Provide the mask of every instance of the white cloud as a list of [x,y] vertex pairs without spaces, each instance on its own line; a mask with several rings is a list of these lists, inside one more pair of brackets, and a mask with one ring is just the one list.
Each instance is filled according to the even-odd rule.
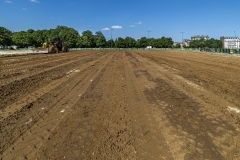
[[139,25],[143,23],[140,21],[136,23],[134,23]]
[[29,0],[34,3],[39,3],[39,1],[35,0]]
[[13,3],[11,1],[7,0],[4,1],[7,3]]
[[139,27],[136,25],[141,25],[142,23],[140,20],[139,22],[129,25],[131,27]]
[[104,28],[101,30],[106,31],[110,30],[110,28]]
[[122,26],[115,25],[115,26],[110,27],[113,29],[122,29]]

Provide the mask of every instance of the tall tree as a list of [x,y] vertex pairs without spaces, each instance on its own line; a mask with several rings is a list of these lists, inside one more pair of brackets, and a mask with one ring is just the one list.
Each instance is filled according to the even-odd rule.
[[137,47],[140,48],[146,48],[148,45],[148,39],[145,37],[143,37],[137,40]]
[[97,47],[105,47],[106,45],[106,40],[104,36],[101,31],[99,31],[95,33],[94,38],[94,43],[96,46]]
[[193,40],[189,43],[189,47],[194,48],[201,48],[205,47],[212,48],[220,48],[222,47],[222,43],[221,40],[219,40],[211,38],[212,39],[206,40],[202,39],[198,40]]
[[125,40],[123,38],[119,37],[118,38],[115,43],[115,46],[118,48],[126,48]]
[[114,40],[111,39],[107,41],[106,46],[106,47],[110,48],[114,48],[115,47],[115,43]]
[[5,46],[5,45],[8,46],[12,44],[12,32],[9,30],[3,27],[0,27],[0,45]]
[[19,31],[21,32],[15,32],[12,37],[13,44],[14,44],[20,47],[27,47],[33,45],[33,37],[28,32],[24,31]]
[[91,31],[87,30],[88,31],[84,31],[82,32],[81,41],[81,46],[87,48],[95,47],[94,42],[94,37]]
[[221,48],[222,46],[222,42],[219,40],[211,38],[211,39],[205,41],[205,46],[211,48]]
[[132,48],[136,47],[136,40],[135,39],[130,37],[127,37],[124,39],[125,43],[125,47],[128,48]]
[[56,31],[51,32],[53,33],[52,38],[58,37],[60,38],[67,43],[68,47],[77,47],[76,45],[80,36],[78,32],[78,31],[73,28],[68,27],[64,26],[57,26],[55,30]]

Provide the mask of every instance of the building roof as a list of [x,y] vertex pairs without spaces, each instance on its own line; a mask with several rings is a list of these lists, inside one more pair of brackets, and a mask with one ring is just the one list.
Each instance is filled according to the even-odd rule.
[[209,36],[207,35],[195,35],[190,38],[209,38]]
[[231,36],[225,36],[227,37],[223,36],[219,38],[222,39],[239,39],[239,37]]

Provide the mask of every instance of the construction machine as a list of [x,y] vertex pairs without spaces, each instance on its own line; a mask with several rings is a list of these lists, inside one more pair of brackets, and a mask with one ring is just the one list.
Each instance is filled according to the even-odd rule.
[[33,53],[52,53],[67,52],[69,51],[66,43],[62,41],[63,40],[59,38],[55,38],[50,42],[45,42],[41,45],[43,46],[38,48],[33,49]]

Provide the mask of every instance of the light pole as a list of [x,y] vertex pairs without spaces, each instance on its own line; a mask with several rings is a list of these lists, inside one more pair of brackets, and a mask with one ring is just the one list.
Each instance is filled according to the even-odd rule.
[[185,32],[179,32],[182,33],[182,49],[183,47],[183,33]]
[[111,49],[112,47],[112,40],[113,42],[112,37],[112,31],[113,29],[111,27]]
[[240,41],[238,37],[236,37],[236,34],[234,30],[234,33],[236,41],[236,49],[239,49],[240,45],[239,44]]
[[[237,49],[237,40],[236,35],[234,30],[234,37],[235,35],[234,42],[236,42],[235,45],[236,43],[236,47]],[[235,41],[235,39],[236,39],[236,40]],[[233,47],[232,48],[233,50]]]
[[150,30],[146,31],[148,32],[148,46],[149,44],[149,32],[152,32]]

